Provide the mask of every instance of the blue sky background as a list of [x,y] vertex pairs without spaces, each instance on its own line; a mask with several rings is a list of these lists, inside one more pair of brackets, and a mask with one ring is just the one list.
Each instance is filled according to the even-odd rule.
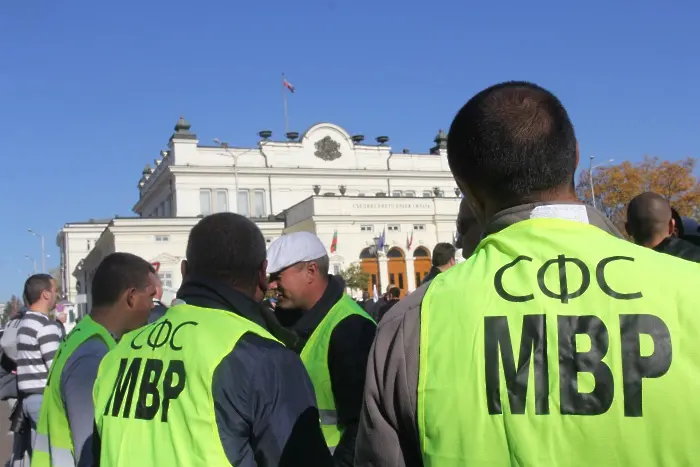
[[0,300],[19,292],[31,265],[23,255],[41,256],[39,240],[26,232],[31,227],[46,236],[49,267],[59,264],[55,236],[65,222],[131,214],[141,170],[165,146],[179,115],[187,117],[203,144],[218,136],[234,145],[253,145],[260,129],[272,129],[279,138],[284,130],[280,83],[282,71],[298,90],[289,99],[290,129],[302,132],[315,121],[330,121],[371,138],[388,134],[393,148],[426,152],[439,128],[447,129],[455,112],[472,94],[493,83],[513,79],[532,80],[552,90],[563,100],[576,126],[583,158],[639,160],[645,153],[673,159],[697,155],[700,61],[698,57],[700,4],[656,1],[619,2],[505,1],[484,5],[462,1],[337,0],[193,1],[167,0],[105,2],[25,0],[0,2],[0,216],[5,225],[0,230]]

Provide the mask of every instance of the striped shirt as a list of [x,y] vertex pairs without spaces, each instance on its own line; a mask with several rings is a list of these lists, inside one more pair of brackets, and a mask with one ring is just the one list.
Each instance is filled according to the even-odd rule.
[[21,321],[17,333],[17,371],[19,392],[23,394],[42,394],[46,385],[49,369],[62,339],[62,333],[55,321],[41,313],[28,310]]

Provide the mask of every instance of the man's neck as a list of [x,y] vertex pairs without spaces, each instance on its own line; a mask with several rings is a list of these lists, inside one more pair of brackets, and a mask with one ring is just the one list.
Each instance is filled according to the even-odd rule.
[[645,242],[641,242],[640,245],[651,249],[655,248],[670,236],[668,235],[663,234],[665,235],[661,235],[657,236],[650,240]]
[[448,264],[449,265],[438,266],[437,268],[441,271],[439,272],[444,272],[452,266]]
[[49,311],[44,306],[36,304],[34,304],[28,308],[28,311],[39,313],[44,315],[48,315]]
[[94,308],[90,314],[91,319],[102,326],[117,339],[121,337],[125,330],[119,319],[119,312],[115,310],[107,308]]

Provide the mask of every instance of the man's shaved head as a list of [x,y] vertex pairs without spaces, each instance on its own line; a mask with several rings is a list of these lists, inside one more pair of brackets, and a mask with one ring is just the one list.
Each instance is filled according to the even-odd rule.
[[662,196],[656,193],[650,192],[645,192],[633,198],[628,206],[626,227],[627,231],[634,239],[635,243],[652,247],[671,234],[673,230],[672,209],[668,201]]

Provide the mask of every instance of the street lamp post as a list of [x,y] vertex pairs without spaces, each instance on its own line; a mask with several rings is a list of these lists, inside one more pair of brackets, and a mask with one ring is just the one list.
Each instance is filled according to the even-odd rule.
[[28,255],[24,255],[25,258],[30,261],[33,265],[33,274],[36,274],[37,272],[37,263],[34,258]]
[[593,207],[596,208],[595,194],[594,185],[593,170],[606,164],[614,162],[614,159],[610,159],[604,163],[598,164],[594,166],[593,163],[595,156],[590,156],[589,161],[589,180]]
[[377,283],[378,293],[381,293],[381,275],[380,256],[379,257],[380,250],[386,252],[389,246],[385,244],[381,246],[381,236],[373,237],[373,244],[370,248],[372,254],[376,256],[377,260]]
[[227,156],[233,157],[234,161],[234,173],[235,193],[236,213],[238,213],[238,194],[239,190],[238,177],[238,159],[241,154],[231,152],[229,146],[227,142],[223,142],[216,138],[212,140],[221,147],[225,152]]
[[[38,233],[31,229],[28,229],[28,232],[33,235],[39,237],[41,242],[41,262],[42,268],[41,272],[44,273],[46,272],[45,261],[46,257],[44,236]],[[36,274],[36,264],[35,267],[35,271],[34,271]]]

